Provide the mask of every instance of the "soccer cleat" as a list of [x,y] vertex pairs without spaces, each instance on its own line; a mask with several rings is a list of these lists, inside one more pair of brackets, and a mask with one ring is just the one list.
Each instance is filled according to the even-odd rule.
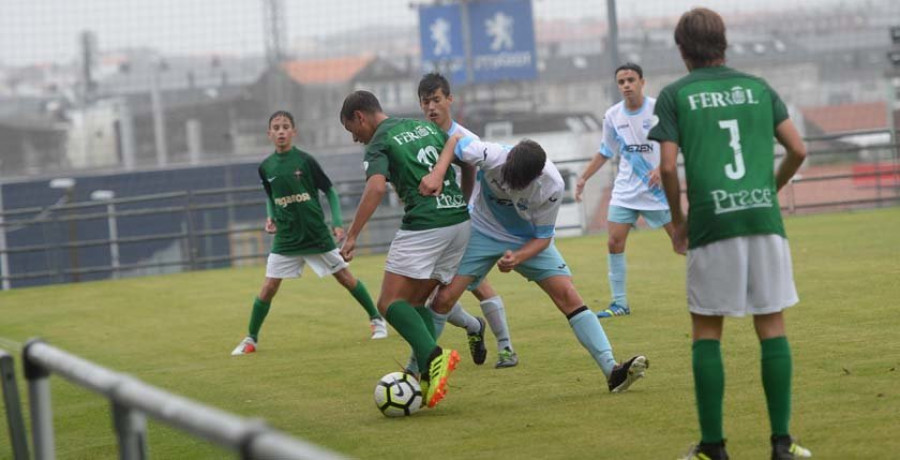
[[458,353],[454,350],[443,350],[438,346],[433,353],[428,364],[428,378],[423,378],[423,381],[427,381],[427,385],[423,385],[423,390],[427,407],[432,408],[440,402],[445,396],[447,392],[447,381],[449,376],[456,367],[460,359]]
[[635,382],[644,376],[645,371],[649,366],[649,361],[644,355],[638,355],[631,358],[626,362],[616,365],[613,369],[608,379],[608,383],[609,391],[613,393],[617,393],[625,391]]
[[630,315],[630,308],[626,305],[620,305],[615,302],[612,302],[607,309],[595,312],[598,318],[607,318],[617,316],[625,316]]
[[771,439],[772,449],[771,460],[791,460],[801,458],[808,458],[812,457],[811,451],[797,444],[795,440],[788,435],[778,436],[772,435]]
[[495,368],[504,368],[515,367],[518,363],[518,357],[515,351],[511,350],[508,346],[498,353],[498,360],[496,364],[495,363]]
[[728,460],[729,457],[725,449],[725,443],[723,441],[719,443],[700,443],[691,447],[691,448],[687,455],[679,458],[679,460]]
[[386,321],[382,318],[375,318],[370,321],[371,339],[382,339],[388,337],[388,332],[387,325]]
[[475,364],[480,365],[484,363],[487,355],[487,351],[484,342],[484,335],[486,326],[484,319],[478,317],[477,319],[480,325],[480,328],[478,332],[468,334],[468,344],[470,353]]
[[256,352],[256,342],[253,338],[248,336],[244,338],[232,352],[231,355],[234,356],[246,355],[251,354]]

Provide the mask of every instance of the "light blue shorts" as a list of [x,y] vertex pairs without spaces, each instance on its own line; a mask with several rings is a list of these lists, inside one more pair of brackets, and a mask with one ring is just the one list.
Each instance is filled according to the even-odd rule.
[[[504,242],[493,239],[476,230],[472,229],[469,241],[456,275],[476,277],[474,281],[468,286],[469,291],[476,289],[481,282],[507,250],[517,250],[525,243],[516,243]],[[535,256],[517,266],[514,270],[530,281],[540,281],[550,277],[559,275],[572,276],[569,268],[552,241],[550,246]]]
[[659,228],[671,222],[671,214],[669,210],[639,210],[612,205],[608,207],[608,221],[617,223],[630,224],[634,225],[639,216],[643,215],[644,219],[651,228]]

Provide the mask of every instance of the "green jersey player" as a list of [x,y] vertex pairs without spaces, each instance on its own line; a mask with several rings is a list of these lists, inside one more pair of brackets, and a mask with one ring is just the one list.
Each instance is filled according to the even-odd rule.
[[382,110],[378,99],[369,91],[356,91],[345,98],[340,115],[341,123],[356,141],[366,145],[364,165],[368,179],[355,216],[341,248],[341,254],[347,262],[354,257],[357,238],[385,195],[387,181],[391,182],[404,205],[404,214],[400,229],[393,239],[388,253],[380,296],[377,302],[378,309],[413,349],[419,367],[427,406],[432,407],[442,399],[447,389],[447,378],[460,359],[456,350],[444,350],[436,344],[433,320],[430,310],[425,307],[426,300],[438,285],[450,283],[457,270],[469,237],[469,219],[466,201],[451,170],[446,173],[444,193],[434,196],[420,196],[418,189],[419,181],[432,170],[447,139],[447,134],[431,122],[388,117]]
[[[727,459],[722,424],[724,372],[720,347],[724,316],[752,315],[761,350],[762,379],[772,433],[771,444],[773,460],[809,457],[811,453],[794,442],[789,433],[792,362],[782,311],[798,302],[793,280],[790,252],[776,194],[798,170],[806,155],[805,147],[778,94],[762,79],[725,67],[726,35],[722,17],[707,8],[696,8],[682,15],[673,34],[689,74],[664,88],[654,109],[659,121],[647,137],[660,143],[662,180],[675,228],[673,247],[680,254],[687,252],[688,303],[693,325],[692,364],[702,441],[690,450],[687,459]],[[679,148],[683,154],[689,212],[687,219],[683,216],[676,159]],[[774,157],[774,137],[788,152],[777,170],[773,171]]]
[[254,301],[247,335],[231,354],[237,356],[256,352],[260,329],[283,279],[299,277],[306,263],[321,277],[331,274],[357,300],[370,317],[371,339],[387,338],[386,323],[377,310],[364,284],[353,276],[337,250],[332,235],[325,222],[323,211],[318,198],[318,190],[326,194],[331,208],[334,237],[341,239],[343,235],[339,198],[329,179],[312,156],[292,145],[296,130],[292,114],[279,110],[270,117],[267,133],[276,150],[259,165],[258,172],[266,193],[267,215],[265,231],[274,235],[272,247],[267,262],[266,277],[259,295]]

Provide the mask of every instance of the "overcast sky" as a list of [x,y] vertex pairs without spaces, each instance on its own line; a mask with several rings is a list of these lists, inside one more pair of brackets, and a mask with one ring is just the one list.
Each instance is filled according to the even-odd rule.
[[[0,63],[15,65],[38,62],[71,62],[77,55],[77,36],[83,30],[90,29],[97,33],[101,51],[140,46],[156,48],[167,54],[244,53],[262,54],[262,0],[0,0]],[[417,25],[417,15],[410,3],[432,3],[420,0],[286,0],[289,41],[306,36],[317,36],[353,30],[371,24],[398,26]],[[866,0],[617,0],[620,21],[640,16],[675,16],[696,5],[708,6],[727,16],[728,14],[839,3],[854,5],[864,4]],[[533,0],[535,16],[541,18],[606,17],[606,0]]]

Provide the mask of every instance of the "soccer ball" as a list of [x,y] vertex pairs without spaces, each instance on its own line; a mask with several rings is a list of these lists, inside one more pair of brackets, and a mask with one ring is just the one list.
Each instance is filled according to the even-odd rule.
[[418,382],[412,375],[401,372],[392,372],[382,377],[377,384],[374,391],[374,399],[377,407],[386,417],[400,417],[410,415],[418,411],[421,407],[423,399],[421,388]]

